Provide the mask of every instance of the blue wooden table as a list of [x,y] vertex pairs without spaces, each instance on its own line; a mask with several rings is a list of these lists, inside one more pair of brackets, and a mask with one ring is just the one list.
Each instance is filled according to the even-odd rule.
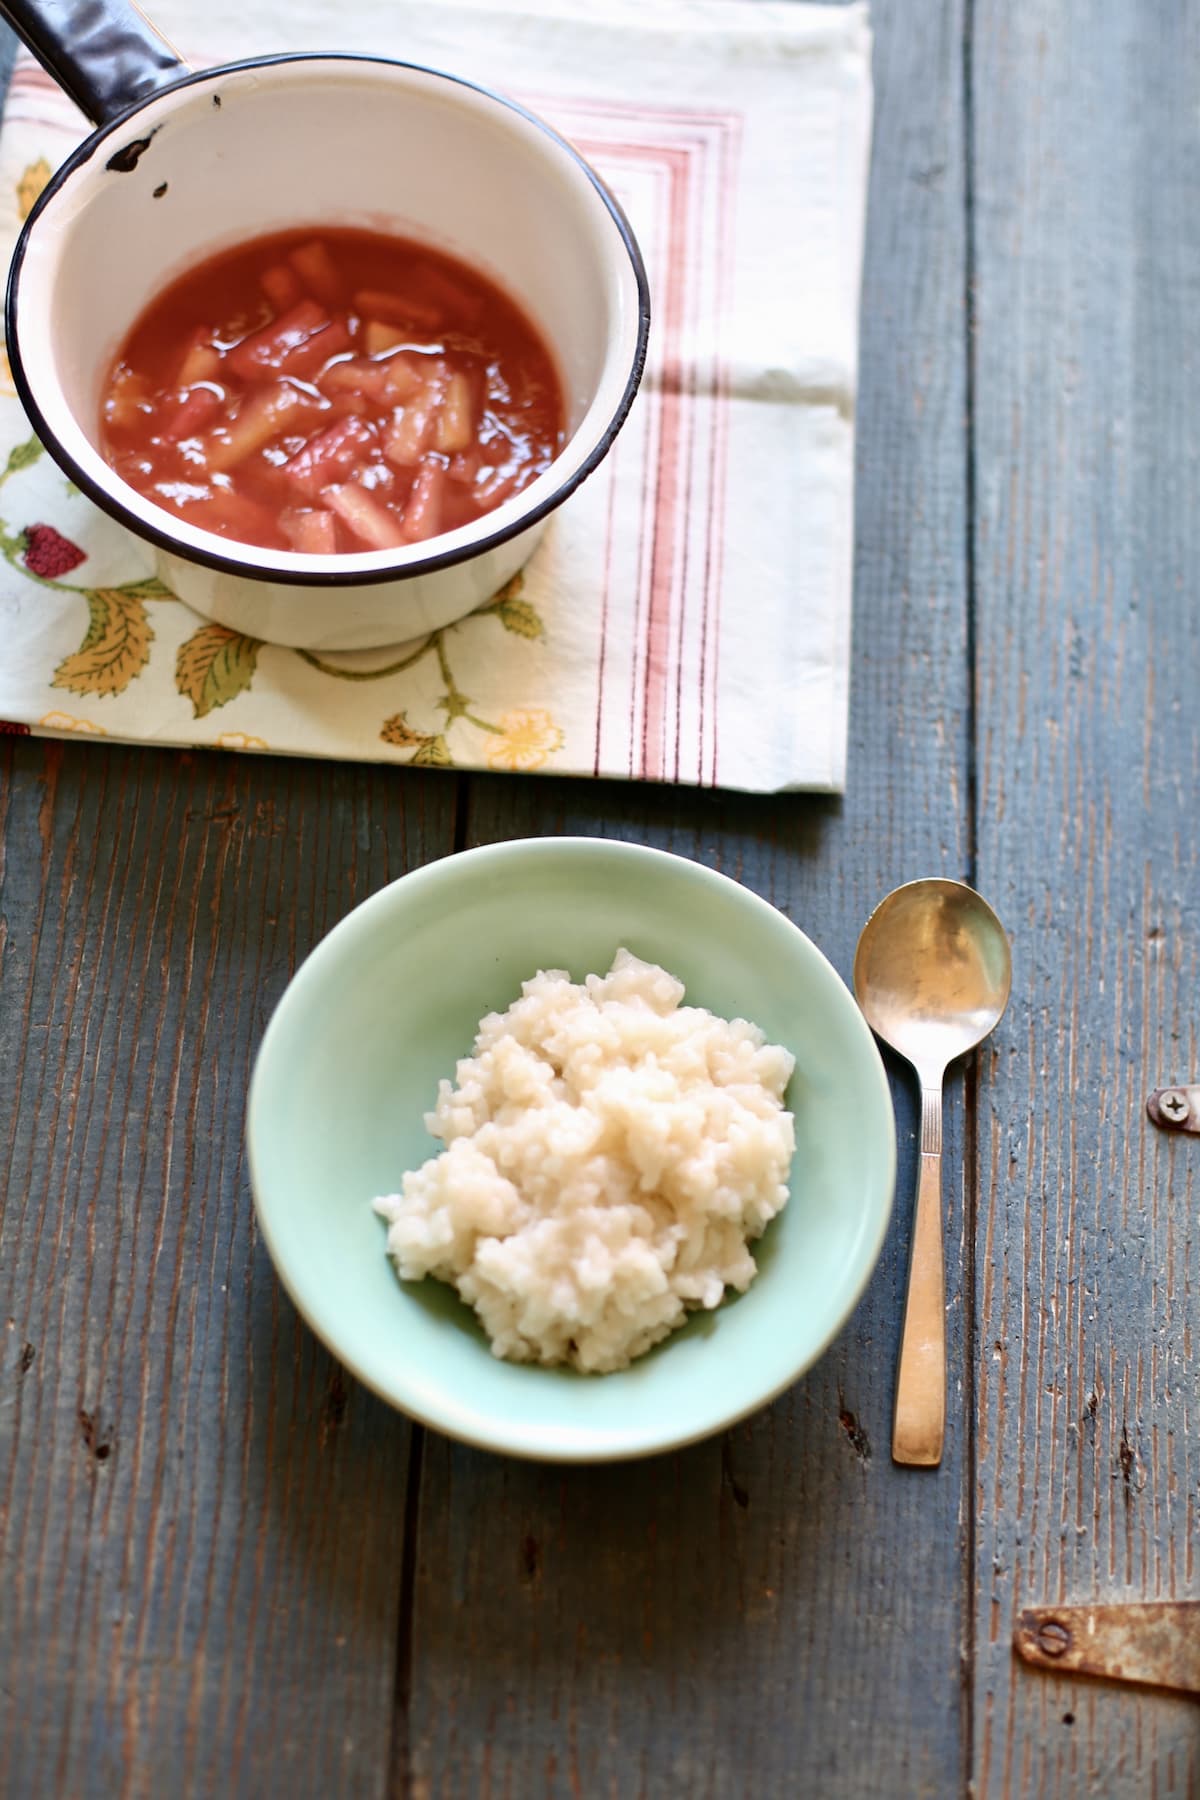
[[[1185,1699],[1028,1672],[1011,1654],[1013,1622],[1023,1605],[1200,1594],[1200,1140],[1156,1132],[1143,1111],[1150,1089],[1200,1074],[1200,6],[1089,0],[877,0],[877,114],[864,297],[851,752],[844,804],[7,740],[0,763],[0,1786],[7,1795],[686,1797],[1193,1799],[1200,1791],[1200,1723]],[[891,884],[925,872],[969,878],[993,900],[1014,938],[1014,998],[999,1033],[948,1089],[947,1224],[951,1381],[947,1456],[937,1473],[895,1469],[887,1451],[914,1166],[914,1099],[896,1067],[902,1198],[881,1266],[851,1325],[807,1380],[723,1439],[641,1466],[569,1471],[499,1461],[409,1427],[341,1372],[295,1317],[254,1231],[241,1132],[247,1075],[265,1020],[299,958],[351,905],[406,869],[470,843],[567,829],[661,844],[727,871],[788,911],[848,973],[859,924]]]

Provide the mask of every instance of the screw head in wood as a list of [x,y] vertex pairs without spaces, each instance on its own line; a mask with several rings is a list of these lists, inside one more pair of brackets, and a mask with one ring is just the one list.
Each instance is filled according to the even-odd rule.
[[1186,1096],[1176,1090],[1167,1090],[1159,1095],[1158,1100],[1159,1109],[1163,1116],[1174,1123],[1179,1123],[1188,1116],[1189,1104]]
[[1064,1654],[1071,1644],[1071,1634],[1067,1627],[1055,1620],[1047,1620],[1039,1626],[1036,1635],[1036,1643],[1042,1653],[1050,1657],[1058,1657]]

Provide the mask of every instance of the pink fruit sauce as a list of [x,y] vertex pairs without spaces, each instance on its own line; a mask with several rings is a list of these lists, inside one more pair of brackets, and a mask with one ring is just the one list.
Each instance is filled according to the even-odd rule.
[[307,229],[264,237],[213,257],[174,282],[143,311],[115,359],[102,399],[101,450],[124,480],[157,505],[196,526],[245,543],[329,555],[404,547],[468,524],[519,492],[548,467],[563,442],[563,398],[551,355],[528,319],[495,285],[454,258],[406,240],[357,229]]

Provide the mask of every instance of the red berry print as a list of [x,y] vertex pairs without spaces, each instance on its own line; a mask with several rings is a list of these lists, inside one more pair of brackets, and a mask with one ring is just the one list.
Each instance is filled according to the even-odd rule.
[[25,547],[24,560],[28,569],[37,576],[47,579],[56,579],[75,568],[85,560],[87,554],[51,526],[39,523],[28,527],[24,534]]

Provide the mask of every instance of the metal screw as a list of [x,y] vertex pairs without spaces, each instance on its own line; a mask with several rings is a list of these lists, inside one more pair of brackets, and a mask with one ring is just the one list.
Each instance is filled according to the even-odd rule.
[[1187,1097],[1177,1090],[1167,1090],[1160,1095],[1158,1102],[1159,1109],[1164,1118],[1175,1124],[1181,1123],[1188,1116],[1190,1109]]
[[1040,1624],[1036,1634],[1036,1643],[1041,1652],[1048,1657],[1056,1658],[1062,1656],[1071,1644],[1071,1633],[1062,1623],[1051,1620]]

